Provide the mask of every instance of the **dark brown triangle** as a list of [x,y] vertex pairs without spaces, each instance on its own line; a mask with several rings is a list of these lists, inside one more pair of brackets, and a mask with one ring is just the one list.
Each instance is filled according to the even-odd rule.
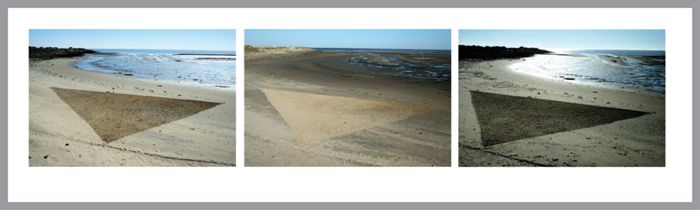
[[218,105],[222,103],[147,96],[134,95],[59,88],[52,87],[51,89],[82,118],[88,123],[104,142],[109,143],[126,136],[190,116]]
[[650,113],[628,110],[571,103],[523,97],[512,96],[474,91],[470,91],[473,104],[481,130],[481,138],[484,146],[489,146],[521,139],[590,127],[641,116]]

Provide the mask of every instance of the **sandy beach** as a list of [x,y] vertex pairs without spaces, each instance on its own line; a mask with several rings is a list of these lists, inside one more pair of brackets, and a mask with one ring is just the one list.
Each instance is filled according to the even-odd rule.
[[464,60],[459,62],[459,166],[665,166],[665,94],[647,91],[580,84],[559,79],[540,77],[513,71],[507,67],[522,60],[519,59],[499,59],[495,60]]
[[[246,166],[450,166],[450,81],[439,81],[404,77],[393,75],[373,73],[360,65],[350,63],[351,54],[322,52],[301,48],[280,48],[259,52],[246,52],[245,68],[246,74],[245,84]],[[373,55],[367,54],[367,59],[373,59]]]
[[145,79],[122,75],[97,73],[80,70],[74,67],[78,58],[59,58],[42,61],[29,61],[29,166],[235,166],[235,90],[228,88],[221,88],[152,79]]

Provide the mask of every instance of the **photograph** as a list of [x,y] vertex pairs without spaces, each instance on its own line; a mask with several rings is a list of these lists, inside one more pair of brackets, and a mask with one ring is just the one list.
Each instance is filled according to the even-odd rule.
[[29,29],[29,166],[105,166],[154,167],[163,166],[186,167],[206,166],[223,167],[235,166],[235,107],[236,35],[235,30],[174,29],[170,30],[128,29]]
[[665,167],[665,116],[665,30],[606,29],[566,30],[482,30],[459,30],[459,167],[497,167],[520,166],[553,167]]
[[245,166],[450,166],[451,124],[451,30],[443,29],[257,29],[245,31]]

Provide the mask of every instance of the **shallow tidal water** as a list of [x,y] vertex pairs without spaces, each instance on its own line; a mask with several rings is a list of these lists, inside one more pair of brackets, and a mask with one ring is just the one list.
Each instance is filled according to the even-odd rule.
[[450,79],[451,71],[450,50],[416,50],[394,49],[355,49],[333,48],[319,48],[318,50],[324,52],[335,52],[350,53],[354,56],[348,59],[348,63],[355,65],[360,65],[378,72],[382,73],[415,78],[428,79],[440,81],[445,81]]
[[95,50],[100,53],[88,54],[76,63],[76,67],[82,70],[111,74],[117,74],[142,78],[151,79],[175,81],[214,86],[226,88],[233,88],[235,84],[236,57],[235,52],[221,51],[195,51],[173,50],[129,50],[119,49],[113,50],[108,49],[104,50]]

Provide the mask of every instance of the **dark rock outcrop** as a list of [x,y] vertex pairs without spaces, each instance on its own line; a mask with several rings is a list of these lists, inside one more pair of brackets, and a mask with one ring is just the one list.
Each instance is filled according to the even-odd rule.
[[81,48],[68,48],[46,47],[37,47],[29,46],[29,58],[35,60],[45,60],[57,58],[64,58],[77,57],[82,56],[87,53],[95,53],[97,52],[92,50]]
[[467,46],[463,45],[460,45],[458,51],[460,60],[465,59],[481,59],[485,60],[500,59],[513,59],[533,56],[536,54],[544,54],[551,53],[550,51],[534,48],[521,47],[517,48],[510,48],[499,46],[481,46],[471,45]]

